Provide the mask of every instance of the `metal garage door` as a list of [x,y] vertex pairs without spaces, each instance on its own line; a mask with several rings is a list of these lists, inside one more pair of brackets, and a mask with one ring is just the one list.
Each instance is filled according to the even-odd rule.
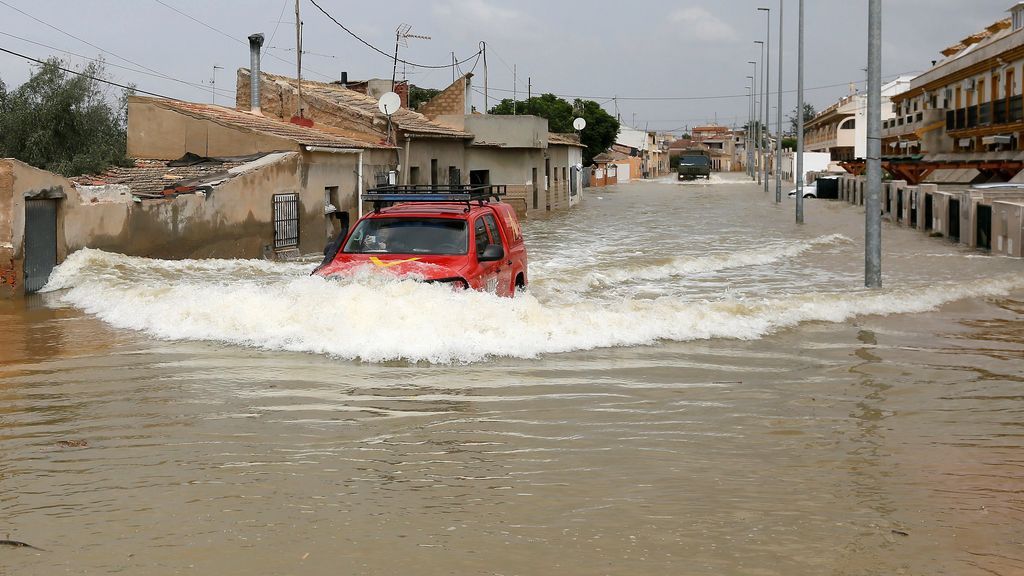
[[24,284],[26,293],[37,292],[45,285],[56,263],[57,253],[57,201],[45,199],[27,199],[25,209],[25,235]]

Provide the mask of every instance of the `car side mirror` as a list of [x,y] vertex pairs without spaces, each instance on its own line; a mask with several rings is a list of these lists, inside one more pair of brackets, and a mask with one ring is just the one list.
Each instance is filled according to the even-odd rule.
[[321,268],[333,261],[338,252],[341,248],[348,234],[350,221],[348,212],[338,212],[334,215],[339,220],[341,225],[340,230],[337,236],[324,247],[324,258],[321,263],[312,273],[314,273]]
[[479,255],[478,260],[481,262],[497,261],[504,258],[504,251],[502,246],[498,244],[489,244],[485,249],[482,254]]

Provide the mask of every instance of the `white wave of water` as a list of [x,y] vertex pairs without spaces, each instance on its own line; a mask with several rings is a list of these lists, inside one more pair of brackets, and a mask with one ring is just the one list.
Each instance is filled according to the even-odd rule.
[[[661,340],[683,341],[716,338],[753,339],[808,321],[840,322],[858,315],[924,312],[961,298],[1001,295],[1024,287],[1024,276],[1019,275],[915,289],[829,293],[814,292],[783,298],[694,300],[672,297],[641,300],[586,300],[570,303],[547,302],[528,292],[510,300],[476,292],[454,292],[444,286],[391,279],[369,275],[343,282],[308,276],[309,265],[269,263],[243,260],[167,261],[143,259],[86,249],[72,254],[53,274],[45,291],[60,291],[60,299],[117,327],[138,330],[164,339],[218,341],[266,349],[306,352],[371,362],[398,360],[469,364],[492,357],[530,358],[545,354],[618,346],[649,345]],[[737,259],[760,263],[764,255],[754,253]]]

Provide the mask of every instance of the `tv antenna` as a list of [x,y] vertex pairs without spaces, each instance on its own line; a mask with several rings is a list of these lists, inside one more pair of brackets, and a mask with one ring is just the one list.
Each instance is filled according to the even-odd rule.
[[412,26],[403,22],[396,28],[396,40],[392,80],[392,91],[394,91],[396,78],[399,47],[408,47],[408,38],[430,40],[431,36],[419,35],[410,33]]
[[216,78],[217,70],[223,70],[223,67],[218,65],[212,65],[212,76],[210,82],[211,86],[212,102],[216,106]]

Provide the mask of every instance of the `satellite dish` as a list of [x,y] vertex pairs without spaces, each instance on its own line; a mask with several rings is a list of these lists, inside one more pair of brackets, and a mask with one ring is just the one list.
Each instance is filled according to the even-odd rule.
[[401,106],[401,98],[396,92],[387,92],[380,97],[378,104],[379,110],[384,114],[389,116],[395,113]]
[[573,126],[575,130],[580,131],[586,127],[586,123],[585,119],[577,117],[573,122]]

